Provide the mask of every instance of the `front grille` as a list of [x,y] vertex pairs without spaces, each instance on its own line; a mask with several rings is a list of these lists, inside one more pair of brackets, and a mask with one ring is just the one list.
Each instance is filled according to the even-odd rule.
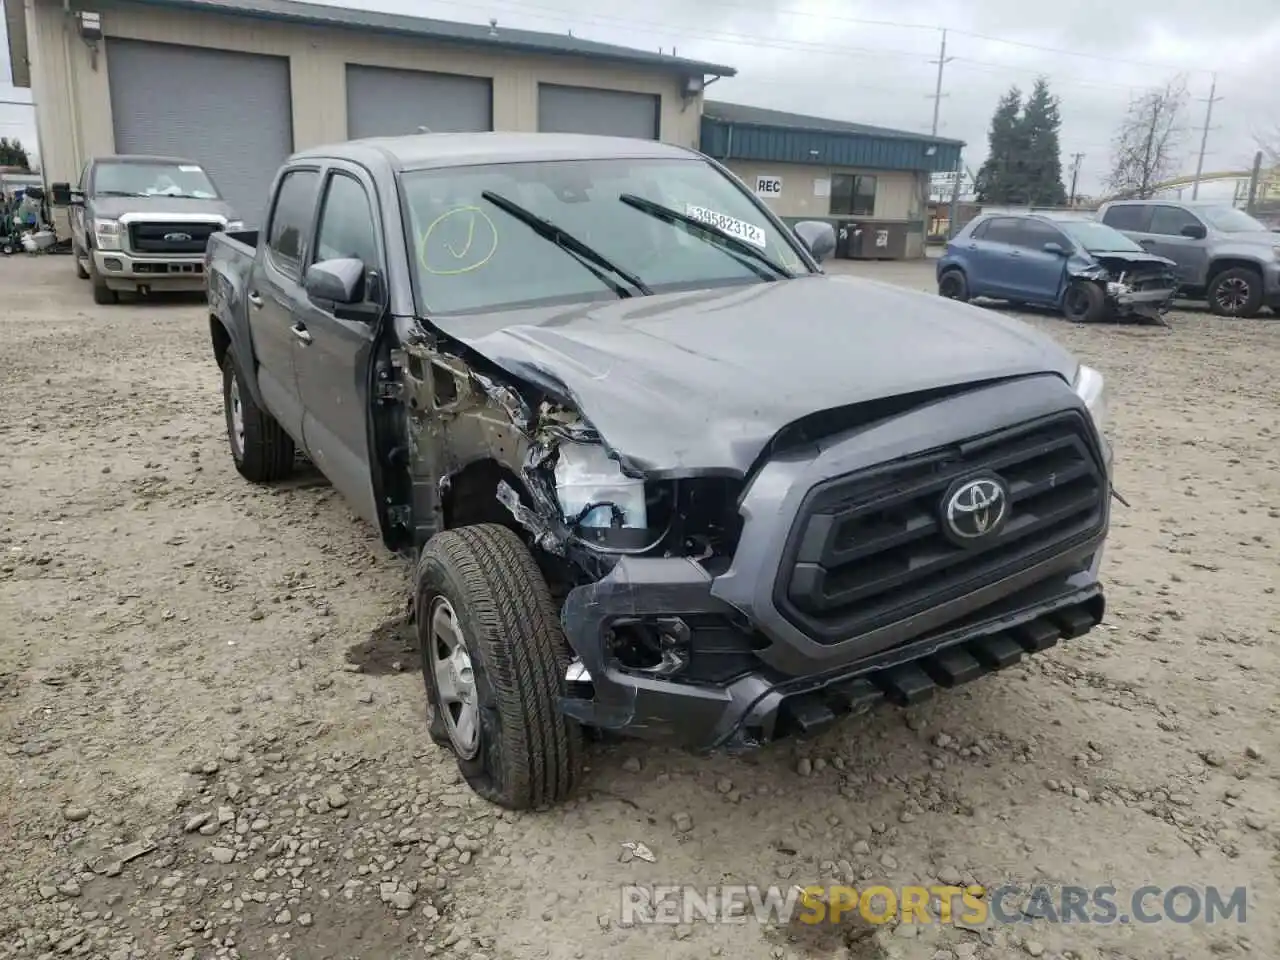
[[220,224],[205,222],[186,222],[176,223],[154,222],[136,222],[129,224],[129,238],[131,251],[144,254],[197,254],[205,252],[209,236],[220,228]]
[[[855,637],[970,593],[1090,539],[1106,524],[1109,491],[1087,422],[1072,411],[824,482],[812,490],[800,508],[779,572],[774,598],[784,616],[818,643],[834,643]],[[960,480],[996,476],[1009,491],[1009,507],[1005,524],[989,535],[966,542],[946,534],[942,503]]]
[[1139,292],[1144,292],[1156,290],[1171,290],[1175,283],[1174,279],[1165,272],[1144,274],[1128,278],[1133,290]]

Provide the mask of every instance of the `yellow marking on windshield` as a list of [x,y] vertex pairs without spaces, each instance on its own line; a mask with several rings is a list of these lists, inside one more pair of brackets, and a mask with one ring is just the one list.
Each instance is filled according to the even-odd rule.
[[[417,237],[418,260],[423,271],[433,276],[454,276],[474,271],[486,265],[495,254],[498,246],[498,232],[491,218],[478,206],[468,205],[451,209],[437,217]],[[454,262],[472,260],[462,266],[436,267],[429,262],[429,245],[433,235],[445,223],[456,223],[461,216],[468,216],[465,237],[460,247],[445,237],[436,245],[448,253]],[[480,233],[482,237],[487,231],[490,240],[486,251],[482,240],[479,249],[484,251],[483,256],[469,257],[477,248],[477,223],[481,226]]]

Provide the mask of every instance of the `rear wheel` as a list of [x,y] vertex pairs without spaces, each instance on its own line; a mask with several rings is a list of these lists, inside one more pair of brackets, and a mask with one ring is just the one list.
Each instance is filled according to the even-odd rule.
[[1208,301],[1212,313],[1221,316],[1244,318],[1252,318],[1257,316],[1263,306],[1263,289],[1262,278],[1257,272],[1244,268],[1232,268],[1217,274],[1209,284]]
[[1089,281],[1076,280],[1068,287],[1063,300],[1063,313],[1069,321],[1080,323],[1097,322],[1103,318],[1106,312],[1105,294],[1097,284]]
[[477,795],[508,809],[538,808],[566,799],[574,789],[582,768],[582,731],[561,713],[558,702],[564,689],[569,649],[542,573],[525,543],[512,531],[496,524],[481,524],[439,533],[428,542],[419,559],[415,597],[415,618],[430,713],[430,736],[453,751],[461,774]]
[[939,295],[945,298],[966,302],[969,298],[967,283],[964,273],[958,269],[950,269],[943,273],[938,282],[938,289]]
[[283,479],[291,473],[294,464],[295,446],[293,440],[270,414],[260,408],[242,384],[242,377],[233,357],[232,350],[228,350],[223,361],[223,382],[224,408],[229,445],[237,471],[247,480],[257,483],[267,483]]

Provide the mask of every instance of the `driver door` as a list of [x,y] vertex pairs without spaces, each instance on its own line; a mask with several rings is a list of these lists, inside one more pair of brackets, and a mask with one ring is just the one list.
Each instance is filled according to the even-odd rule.
[[[313,302],[305,293],[305,267],[295,320],[300,343],[297,353],[297,376],[303,407],[303,435],[308,456],[339,490],[359,516],[376,526],[378,516],[370,466],[369,393],[375,322],[337,317],[333,305]],[[315,236],[309,250],[307,266],[330,259],[356,257],[366,264],[366,292],[370,273],[385,277],[380,220],[371,199],[376,193],[364,172],[353,166],[334,165],[326,172]]]

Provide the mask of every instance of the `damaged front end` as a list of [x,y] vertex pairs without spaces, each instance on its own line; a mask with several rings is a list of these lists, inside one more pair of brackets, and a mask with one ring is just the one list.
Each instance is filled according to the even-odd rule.
[[1121,256],[1098,255],[1088,266],[1069,270],[1070,279],[1088,281],[1097,285],[1104,295],[1108,314],[1121,319],[1135,318],[1163,324],[1163,317],[1170,309],[1178,287],[1178,278],[1173,264],[1168,261],[1135,260]]
[[[632,704],[597,702],[592,677],[603,677],[606,669],[622,669],[636,677],[719,684],[751,667],[752,650],[748,638],[727,628],[731,608],[709,596],[710,579],[728,567],[742,523],[737,511],[743,481],[727,476],[649,479],[609,448],[564,392],[552,390],[549,383],[516,381],[464,347],[421,338],[405,344],[403,372],[407,410],[408,457],[419,546],[437,531],[474,523],[500,523],[522,531],[546,576],[570,637],[601,634],[580,629],[608,609],[604,642],[575,645],[565,713],[591,725],[619,728],[632,722]],[[725,627],[718,641],[708,642],[713,621]],[[697,656],[691,642],[695,626],[700,633]]]

